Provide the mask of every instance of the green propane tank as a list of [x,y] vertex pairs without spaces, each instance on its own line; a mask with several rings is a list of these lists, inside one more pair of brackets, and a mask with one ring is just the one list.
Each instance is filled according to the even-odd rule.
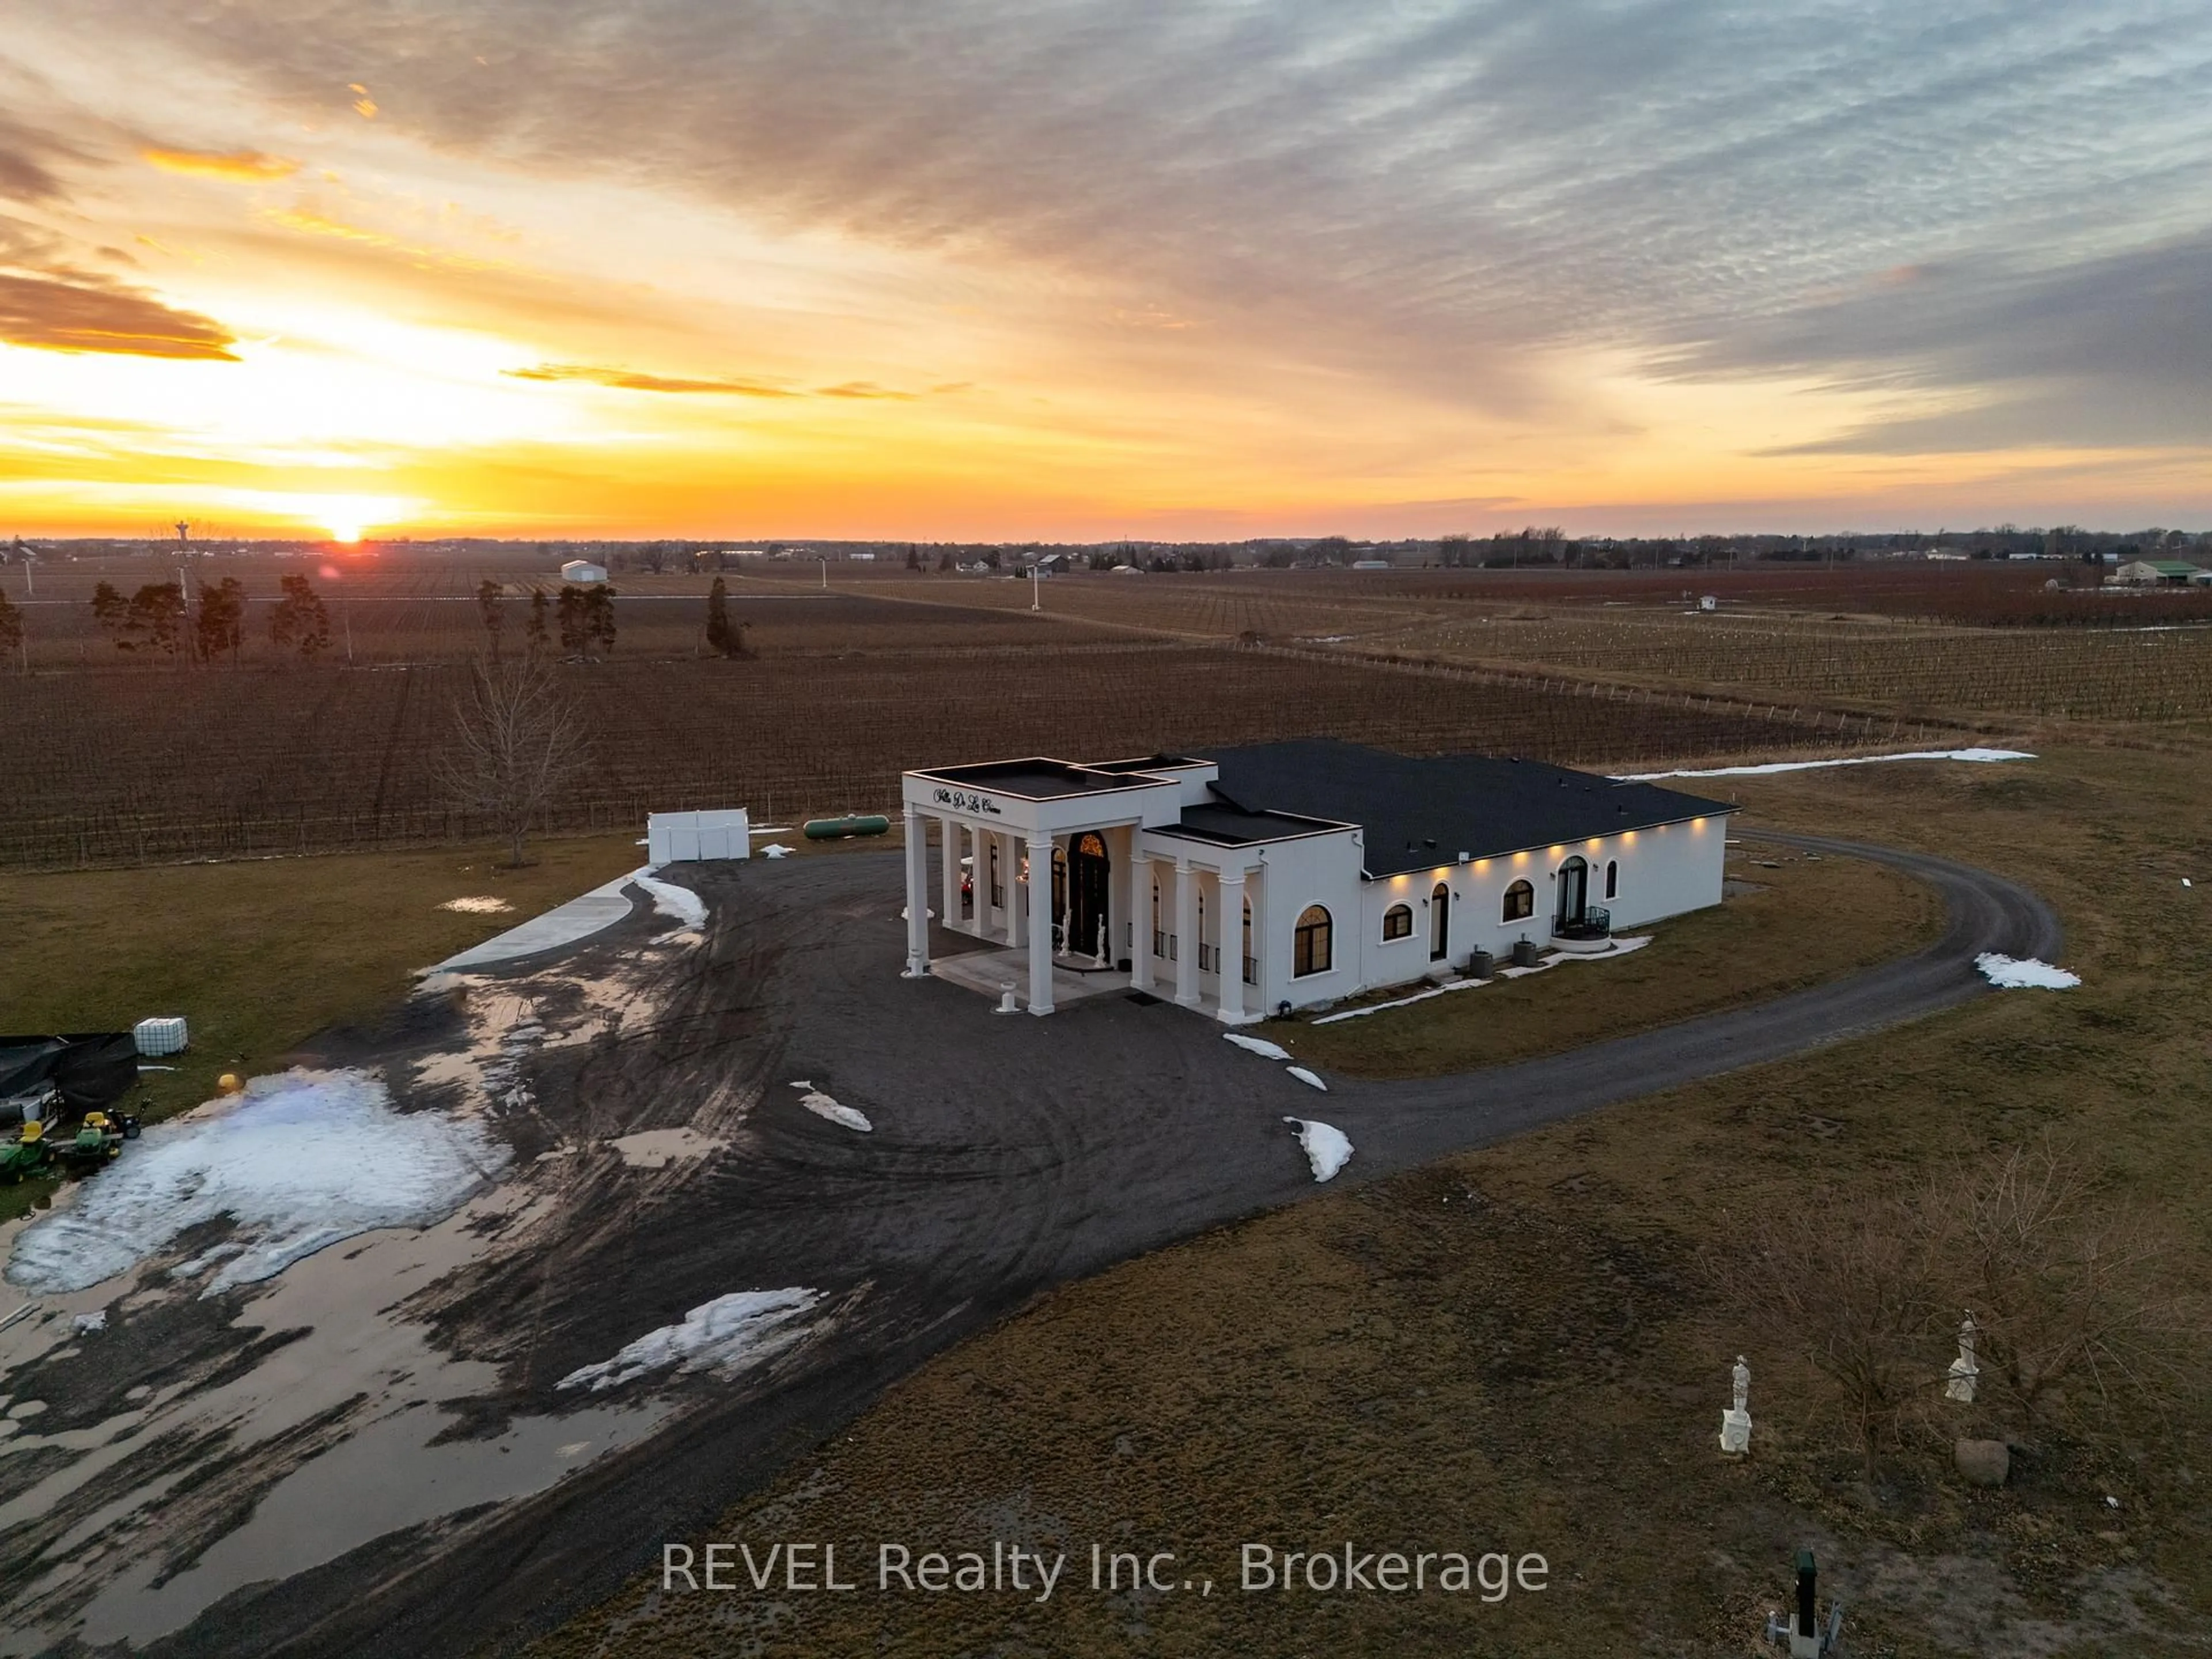
[[809,840],[825,840],[884,835],[890,828],[890,818],[881,814],[849,814],[840,817],[810,820],[803,825],[803,834]]

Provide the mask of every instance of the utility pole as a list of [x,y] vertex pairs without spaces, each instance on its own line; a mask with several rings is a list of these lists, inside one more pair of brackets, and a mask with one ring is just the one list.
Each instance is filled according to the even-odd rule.
[[1041,611],[1041,582],[1042,565],[1041,561],[1032,564],[1030,572],[1032,579],[1032,604],[1030,608],[1034,611]]

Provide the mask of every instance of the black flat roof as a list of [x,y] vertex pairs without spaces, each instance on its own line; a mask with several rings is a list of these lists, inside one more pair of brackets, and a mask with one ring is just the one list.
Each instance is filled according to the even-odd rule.
[[1119,774],[1183,769],[1209,763],[1187,757],[1164,754],[1086,763],[1086,769],[1096,772]]
[[1030,758],[942,768],[921,772],[920,775],[972,788],[1035,799],[1055,799],[1144,787],[1148,781],[1045,757]]
[[1349,819],[1326,820],[1271,811],[1251,811],[1220,800],[1185,807],[1176,826],[1151,832],[1157,835],[1178,836],[1219,845],[1243,845],[1342,830],[1351,826]]
[[1205,756],[1219,766],[1215,794],[1244,812],[1355,822],[1363,826],[1365,871],[1378,877],[1454,864],[1461,853],[1485,858],[1735,811],[1732,804],[1645,783],[1625,782],[1538,762],[1474,756],[1410,757],[1346,742],[1316,738],[1216,750]]

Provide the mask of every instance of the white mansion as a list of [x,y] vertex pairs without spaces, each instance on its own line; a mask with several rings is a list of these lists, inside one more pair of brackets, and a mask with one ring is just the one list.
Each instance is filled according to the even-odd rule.
[[[1462,969],[1477,950],[1503,957],[1517,943],[1601,949],[1610,931],[1719,902],[1728,805],[1644,783],[1622,782],[1534,762],[1468,757],[1414,758],[1339,741],[1299,741],[1089,764],[1030,758],[913,771],[903,775],[908,975],[930,973],[930,922],[995,945],[1032,1014],[1051,1013],[1059,986],[1113,984],[1157,994],[1232,1024]],[[931,826],[938,837],[936,896],[931,895]]]

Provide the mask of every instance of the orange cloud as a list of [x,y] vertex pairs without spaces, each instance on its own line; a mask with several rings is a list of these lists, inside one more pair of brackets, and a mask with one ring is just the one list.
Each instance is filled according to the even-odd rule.
[[301,164],[296,161],[249,149],[220,153],[151,147],[141,150],[141,159],[161,171],[184,175],[216,178],[243,182],[263,182],[281,179],[296,173]]
[[[791,390],[757,380],[727,378],[673,378],[616,368],[586,365],[546,363],[530,368],[502,371],[511,378],[543,381],[584,381],[620,389],[659,392],[716,394],[779,398],[802,395]],[[823,395],[867,395],[840,392]]]
[[236,337],[215,321],[196,313],[177,310],[136,290],[94,281],[0,275],[0,342],[52,351],[131,355],[161,358],[238,361],[228,349]]

